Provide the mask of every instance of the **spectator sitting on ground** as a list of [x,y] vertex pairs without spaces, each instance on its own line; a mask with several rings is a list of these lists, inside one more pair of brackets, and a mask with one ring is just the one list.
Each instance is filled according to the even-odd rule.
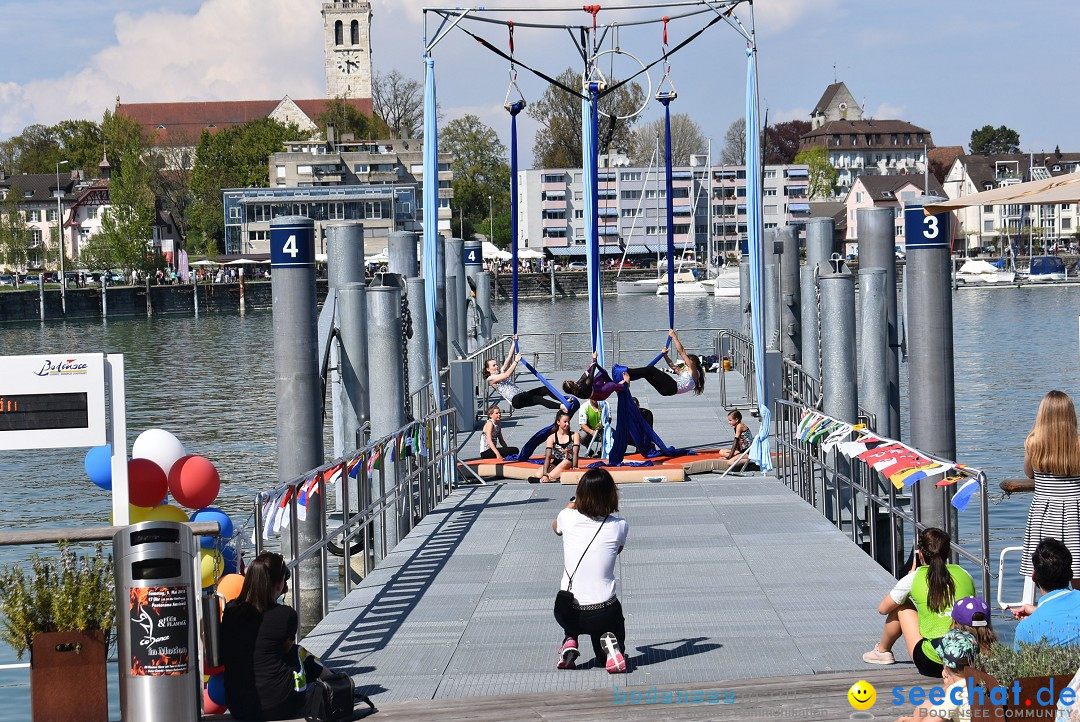
[[496,404],[489,407],[487,413],[488,419],[483,428],[480,441],[481,449],[481,459],[493,459],[502,460],[505,456],[517,454],[520,449],[508,446],[503,436],[501,428],[501,408]]
[[597,434],[603,434],[603,415],[608,406],[606,402],[591,399],[581,405],[578,416],[579,430],[582,446],[587,450]]
[[1037,607],[1029,604],[1011,608],[1013,615],[1020,621],[1016,628],[1014,645],[1018,648],[1021,643],[1034,644],[1043,640],[1055,646],[1080,645],[1080,592],[1071,588],[1072,574],[1072,554],[1060,540],[1045,537],[1037,546],[1032,556],[1032,578],[1042,593]]
[[933,644],[943,663],[941,677],[945,685],[943,698],[932,694],[915,710],[913,715],[898,718],[895,722],[914,722],[918,720],[936,719],[945,720],[972,720],[968,688],[968,677],[973,670],[971,666],[978,653],[978,643],[971,633],[961,630],[951,630]]
[[733,428],[734,437],[731,448],[727,450],[720,450],[719,454],[722,458],[733,459],[750,450],[753,441],[753,437],[747,425],[743,423],[741,411],[734,409],[727,413],[728,424]]
[[529,477],[529,483],[542,483],[557,482],[563,472],[577,468],[580,450],[580,436],[576,431],[572,432],[570,428],[570,414],[564,410],[558,410],[555,419],[554,430],[546,442],[545,458],[542,469],[543,473],[540,477]]

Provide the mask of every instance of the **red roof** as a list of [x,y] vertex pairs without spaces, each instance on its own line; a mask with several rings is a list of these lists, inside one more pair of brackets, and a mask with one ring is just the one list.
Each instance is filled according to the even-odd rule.
[[[116,104],[115,113],[130,118],[140,124],[145,135],[155,134],[155,145],[194,145],[203,130],[213,132],[268,117],[283,100],[249,100],[239,101],[144,103]],[[312,121],[326,110],[328,99],[307,99],[293,101]],[[358,98],[345,101],[363,114],[371,116],[374,111],[371,98]]]

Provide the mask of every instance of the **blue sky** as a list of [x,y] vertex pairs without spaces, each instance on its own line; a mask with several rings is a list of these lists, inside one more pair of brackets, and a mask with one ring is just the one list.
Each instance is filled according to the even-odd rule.
[[[755,4],[762,102],[771,120],[805,118],[835,74],[875,118],[902,118],[930,130],[937,145],[967,145],[971,130],[988,123],[1017,129],[1024,150],[1080,151],[1074,72],[1078,60],[1069,33],[1080,24],[1080,4],[1058,0],[1020,4],[986,0],[888,3],[851,0],[760,0]],[[71,117],[99,119],[118,94],[124,102],[321,97],[324,93],[321,8],[318,0],[60,0],[49,3],[0,0],[0,140],[33,123],[52,123]],[[719,150],[726,127],[743,113],[744,45],[732,30],[720,23],[672,59],[672,76],[680,93],[673,109],[691,114]],[[507,86],[507,64],[456,31],[435,49],[444,120],[472,112],[506,137],[507,116],[501,107]],[[373,57],[376,70],[397,69],[422,81],[422,3],[417,0],[373,0]],[[515,36],[518,55],[553,74],[578,63],[568,34],[519,29]],[[651,61],[660,51],[659,26],[621,32],[620,47]],[[669,38],[673,44],[705,22],[702,18],[672,22]],[[526,100],[536,100],[544,90],[542,83],[521,73]],[[494,43],[506,48],[505,29],[473,25]],[[534,123],[523,123],[521,145],[528,159]],[[566,1],[530,0],[530,4],[566,7]],[[658,104],[652,103],[643,119],[659,117]],[[659,17],[663,11],[639,11],[638,17]],[[571,15],[576,24],[586,20],[581,12]],[[737,12],[748,22],[746,5]]]

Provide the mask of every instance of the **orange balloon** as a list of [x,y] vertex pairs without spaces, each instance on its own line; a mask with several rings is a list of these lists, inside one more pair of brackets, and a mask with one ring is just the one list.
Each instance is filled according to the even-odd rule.
[[217,585],[217,594],[227,603],[238,597],[242,589],[244,581],[244,577],[239,574],[226,574],[219,579]]

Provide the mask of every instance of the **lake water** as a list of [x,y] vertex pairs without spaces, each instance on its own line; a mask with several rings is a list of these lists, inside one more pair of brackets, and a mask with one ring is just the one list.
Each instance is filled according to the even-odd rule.
[[[275,413],[271,313],[259,312],[245,315],[120,320],[0,327],[0,345],[6,354],[117,352],[125,354],[129,445],[145,428],[162,427],[175,433],[190,452],[214,461],[223,481],[217,504],[239,520],[249,518],[252,495],[275,484]],[[954,326],[958,460],[987,471],[993,491],[1002,478],[1022,476],[1023,443],[1042,395],[1054,387],[1075,395],[1078,357],[1077,314],[1080,309],[1080,288],[1027,288],[954,293]],[[0,517],[7,528],[107,525],[110,497],[87,480],[83,468],[84,449],[28,452],[0,452]],[[520,316],[522,334],[587,330],[587,300],[522,302]],[[660,328],[666,326],[666,299],[649,296],[605,298],[605,322],[608,329]],[[737,299],[678,297],[676,315],[678,327],[741,328]],[[998,549],[1021,542],[1029,497],[1020,494],[990,507],[994,573]],[[0,671],[0,719],[25,719],[29,704],[27,669]],[[962,535],[968,540],[977,530],[978,506],[973,503],[961,517]],[[31,548],[0,548],[0,563],[24,560]],[[498,332],[509,332],[510,308],[497,306]],[[110,669],[110,700],[114,716],[119,716],[114,669]],[[14,652],[0,643],[0,664],[16,662]],[[661,345],[664,338],[643,336],[641,348]],[[1007,579],[1014,597],[1019,595],[1019,577]],[[906,391],[906,365],[901,365],[901,388]],[[907,412],[904,408],[903,431],[907,439]]]

